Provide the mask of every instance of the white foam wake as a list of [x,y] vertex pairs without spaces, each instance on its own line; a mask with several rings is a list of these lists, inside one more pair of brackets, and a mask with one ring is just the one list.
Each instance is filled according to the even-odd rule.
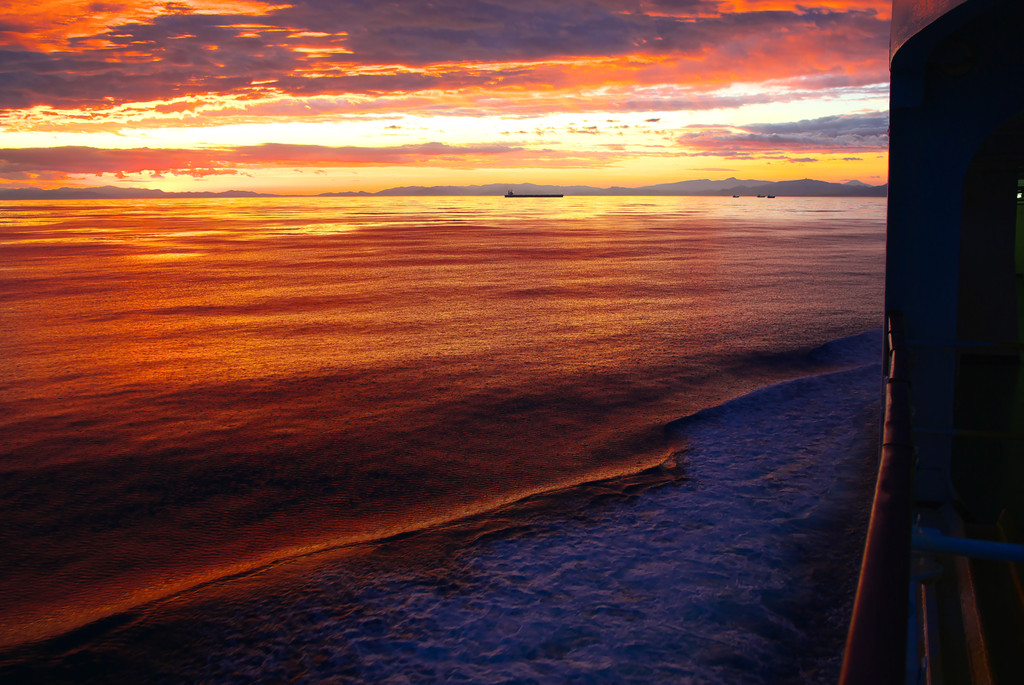
[[[672,424],[689,444],[683,460],[687,477],[674,485],[647,491],[630,502],[595,507],[567,518],[551,511],[542,521],[531,521],[526,534],[506,535],[451,550],[432,562],[343,564],[322,571],[305,586],[260,599],[206,624],[221,646],[197,648],[203,662],[189,665],[190,677],[209,682],[288,679],[300,682],[471,682],[475,683],[656,682],[721,683],[834,682],[868,503],[880,373],[877,364],[863,365],[771,386]],[[877,352],[877,335],[842,340],[821,350],[834,362],[855,364]]]

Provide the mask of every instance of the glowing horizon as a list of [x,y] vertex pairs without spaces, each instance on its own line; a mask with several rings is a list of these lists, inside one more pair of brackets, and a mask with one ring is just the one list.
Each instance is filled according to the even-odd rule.
[[353,2],[222,0],[108,3],[18,0],[0,13],[0,73],[6,85],[0,96],[0,188],[114,185],[175,191],[228,189],[300,193],[380,189],[405,185],[456,185],[521,182],[632,186],[704,178],[859,180],[873,184],[886,183],[889,0],[814,0],[808,4],[778,0],[529,0],[512,10],[489,0],[448,0],[364,5]]

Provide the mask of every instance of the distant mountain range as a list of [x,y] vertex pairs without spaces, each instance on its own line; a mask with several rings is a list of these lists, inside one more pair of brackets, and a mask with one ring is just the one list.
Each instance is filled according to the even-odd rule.
[[123,188],[109,185],[96,187],[47,189],[29,188],[0,189],[0,200],[81,199],[127,199],[172,198],[263,197],[267,195],[249,191],[201,192],[167,192],[160,190],[140,188]]
[[[562,194],[566,196],[730,196],[773,195],[777,196],[886,197],[888,184],[873,186],[857,181],[833,183],[808,179],[776,182],[730,178],[722,180],[703,179],[630,188],[622,187],[599,188],[588,186],[537,185],[529,183],[458,186],[409,186],[392,188],[375,192],[355,191],[323,193],[312,197],[441,196],[492,196],[503,195],[510,189],[519,194]],[[249,191],[201,192],[167,192],[159,190],[102,186],[89,188],[64,188],[47,190],[31,188],[0,189],[0,200],[117,199],[173,198],[297,197],[293,195],[268,194]]]

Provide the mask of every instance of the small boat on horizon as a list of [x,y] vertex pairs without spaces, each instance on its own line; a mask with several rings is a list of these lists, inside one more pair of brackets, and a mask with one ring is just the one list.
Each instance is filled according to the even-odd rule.
[[504,197],[509,198],[559,198],[563,197],[563,194],[515,194],[510,188]]

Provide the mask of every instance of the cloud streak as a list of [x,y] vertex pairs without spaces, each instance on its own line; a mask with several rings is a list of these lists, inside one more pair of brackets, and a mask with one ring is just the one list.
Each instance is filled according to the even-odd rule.
[[771,123],[751,124],[743,127],[693,126],[677,137],[676,142],[690,154],[711,155],[733,158],[766,157],[795,151],[825,153],[878,152],[885,151],[888,146],[888,115],[881,113],[831,116],[786,123]]
[[528,149],[508,144],[456,145],[433,143],[380,147],[302,145],[272,143],[211,149],[157,148],[106,149],[86,146],[0,149],[0,178],[11,179],[38,177],[59,178],[75,175],[177,174],[197,177],[233,173],[238,170],[273,167],[327,168],[334,167],[429,165],[444,167],[469,168],[498,161],[509,166],[534,165],[569,165],[581,163],[598,163],[608,154]]
[[[596,165],[624,155],[658,157],[680,155],[742,158],[785,159],[796,162],[815,162],[815,157],[794,157],[791,153],[845,154],[850,161],[858,160],[849,153],[879,152],[886,150],[888,118],[884,113],[824,117],[796,122],[751,124],[743,127],[690,126],[674,137],[678,147],[651,146],[641,150],[618,144],[604,144],[602,150],[562,149],[538,149],[515,143],[454,145],[438,142],[384,146],[333,146],[272,143],[211,148],[150,148],[108,149],[85,146],[71,146],[0,149],[0,179],[37,178],[59,178],[75,175],[177,174],[197,177],[235,173],[239,170],[273,167],[312,168],[413,165],[462,168],[499,165],[505,167]],[[598,137],[614,131],[626,131],[632,126],[609,122],[604,126],[569,126],[565,133]]]

